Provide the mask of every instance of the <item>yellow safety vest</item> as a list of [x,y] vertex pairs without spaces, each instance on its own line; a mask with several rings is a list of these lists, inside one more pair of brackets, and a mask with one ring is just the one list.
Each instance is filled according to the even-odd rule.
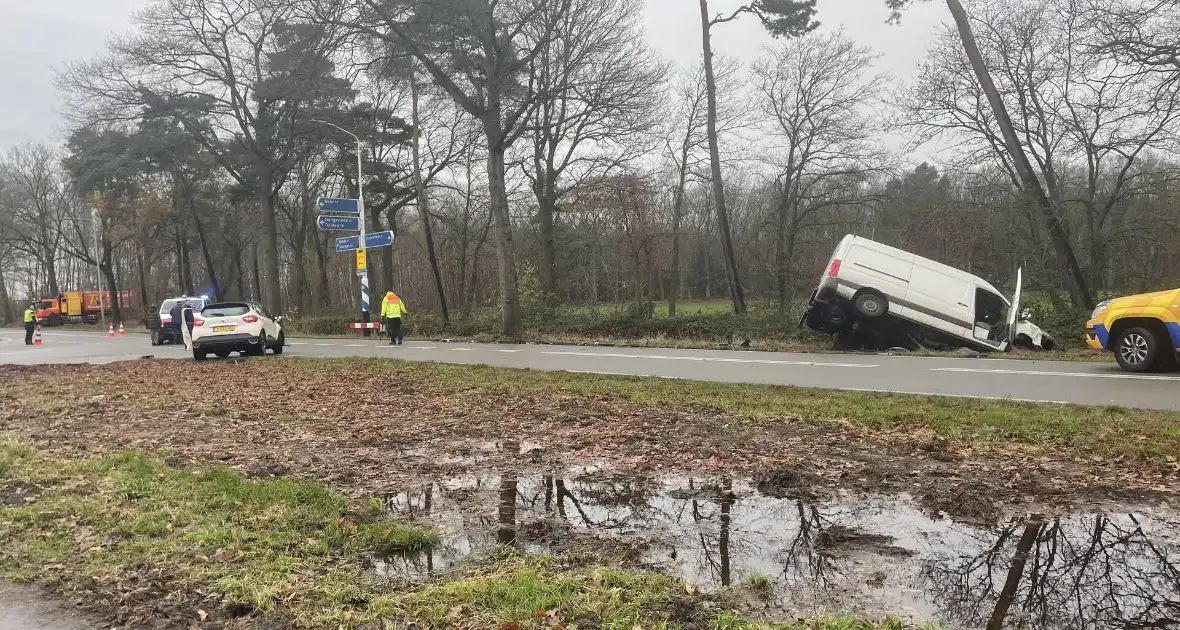
[[401,318],[407,311],[403,302],[396,295],[387,295],[383,302],[381,314],[382,318]]
[[29,307],[24,313],[24,323],[31,323],[35,322],[35,311]]

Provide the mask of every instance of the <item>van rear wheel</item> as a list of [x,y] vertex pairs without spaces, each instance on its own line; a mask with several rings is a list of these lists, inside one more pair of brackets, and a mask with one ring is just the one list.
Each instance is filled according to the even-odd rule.
[[854,306],[858,314],[863,317],[870,318],[875,318],[883,316],[887,311],[888,303],[885,297],[878,294],[865,292],[856,296],[854,300]]

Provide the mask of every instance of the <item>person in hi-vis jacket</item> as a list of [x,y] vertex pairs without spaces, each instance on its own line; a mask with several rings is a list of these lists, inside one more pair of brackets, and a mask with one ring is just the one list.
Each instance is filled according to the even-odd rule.
[[404,303],[394,292],[388,291],[382,302],[381,315],[384,321],[390,336],[390,345],[401,345],[403,340],[402,331],[402,317],[408,313]]

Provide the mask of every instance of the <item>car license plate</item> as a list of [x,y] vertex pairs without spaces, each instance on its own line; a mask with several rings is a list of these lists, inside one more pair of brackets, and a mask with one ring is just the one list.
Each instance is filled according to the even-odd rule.
[[214,326],[214,332],[231,332],[236,329],[236,325],[227,325],[223,326]]

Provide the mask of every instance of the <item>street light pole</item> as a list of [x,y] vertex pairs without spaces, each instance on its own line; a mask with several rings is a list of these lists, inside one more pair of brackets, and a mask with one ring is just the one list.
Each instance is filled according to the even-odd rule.
[[[365,251],[366,237],[366,222],[363,185],[362,143],[359,136],[329,121],[312,119],[313,122],[330,126],[351,137],[356,141],[357,149],[356,153],[358,174],[357,179],[357,202],[359,214],[359,238],[358,245],[361,251]],[[362,323],[371,323],[369,287],[369,280],[367,272],[367,256],[366,254],[365,267],[361,272],[361,295]],[[362,333],[365,337],[371,337],[371,329],[365,327]]]

